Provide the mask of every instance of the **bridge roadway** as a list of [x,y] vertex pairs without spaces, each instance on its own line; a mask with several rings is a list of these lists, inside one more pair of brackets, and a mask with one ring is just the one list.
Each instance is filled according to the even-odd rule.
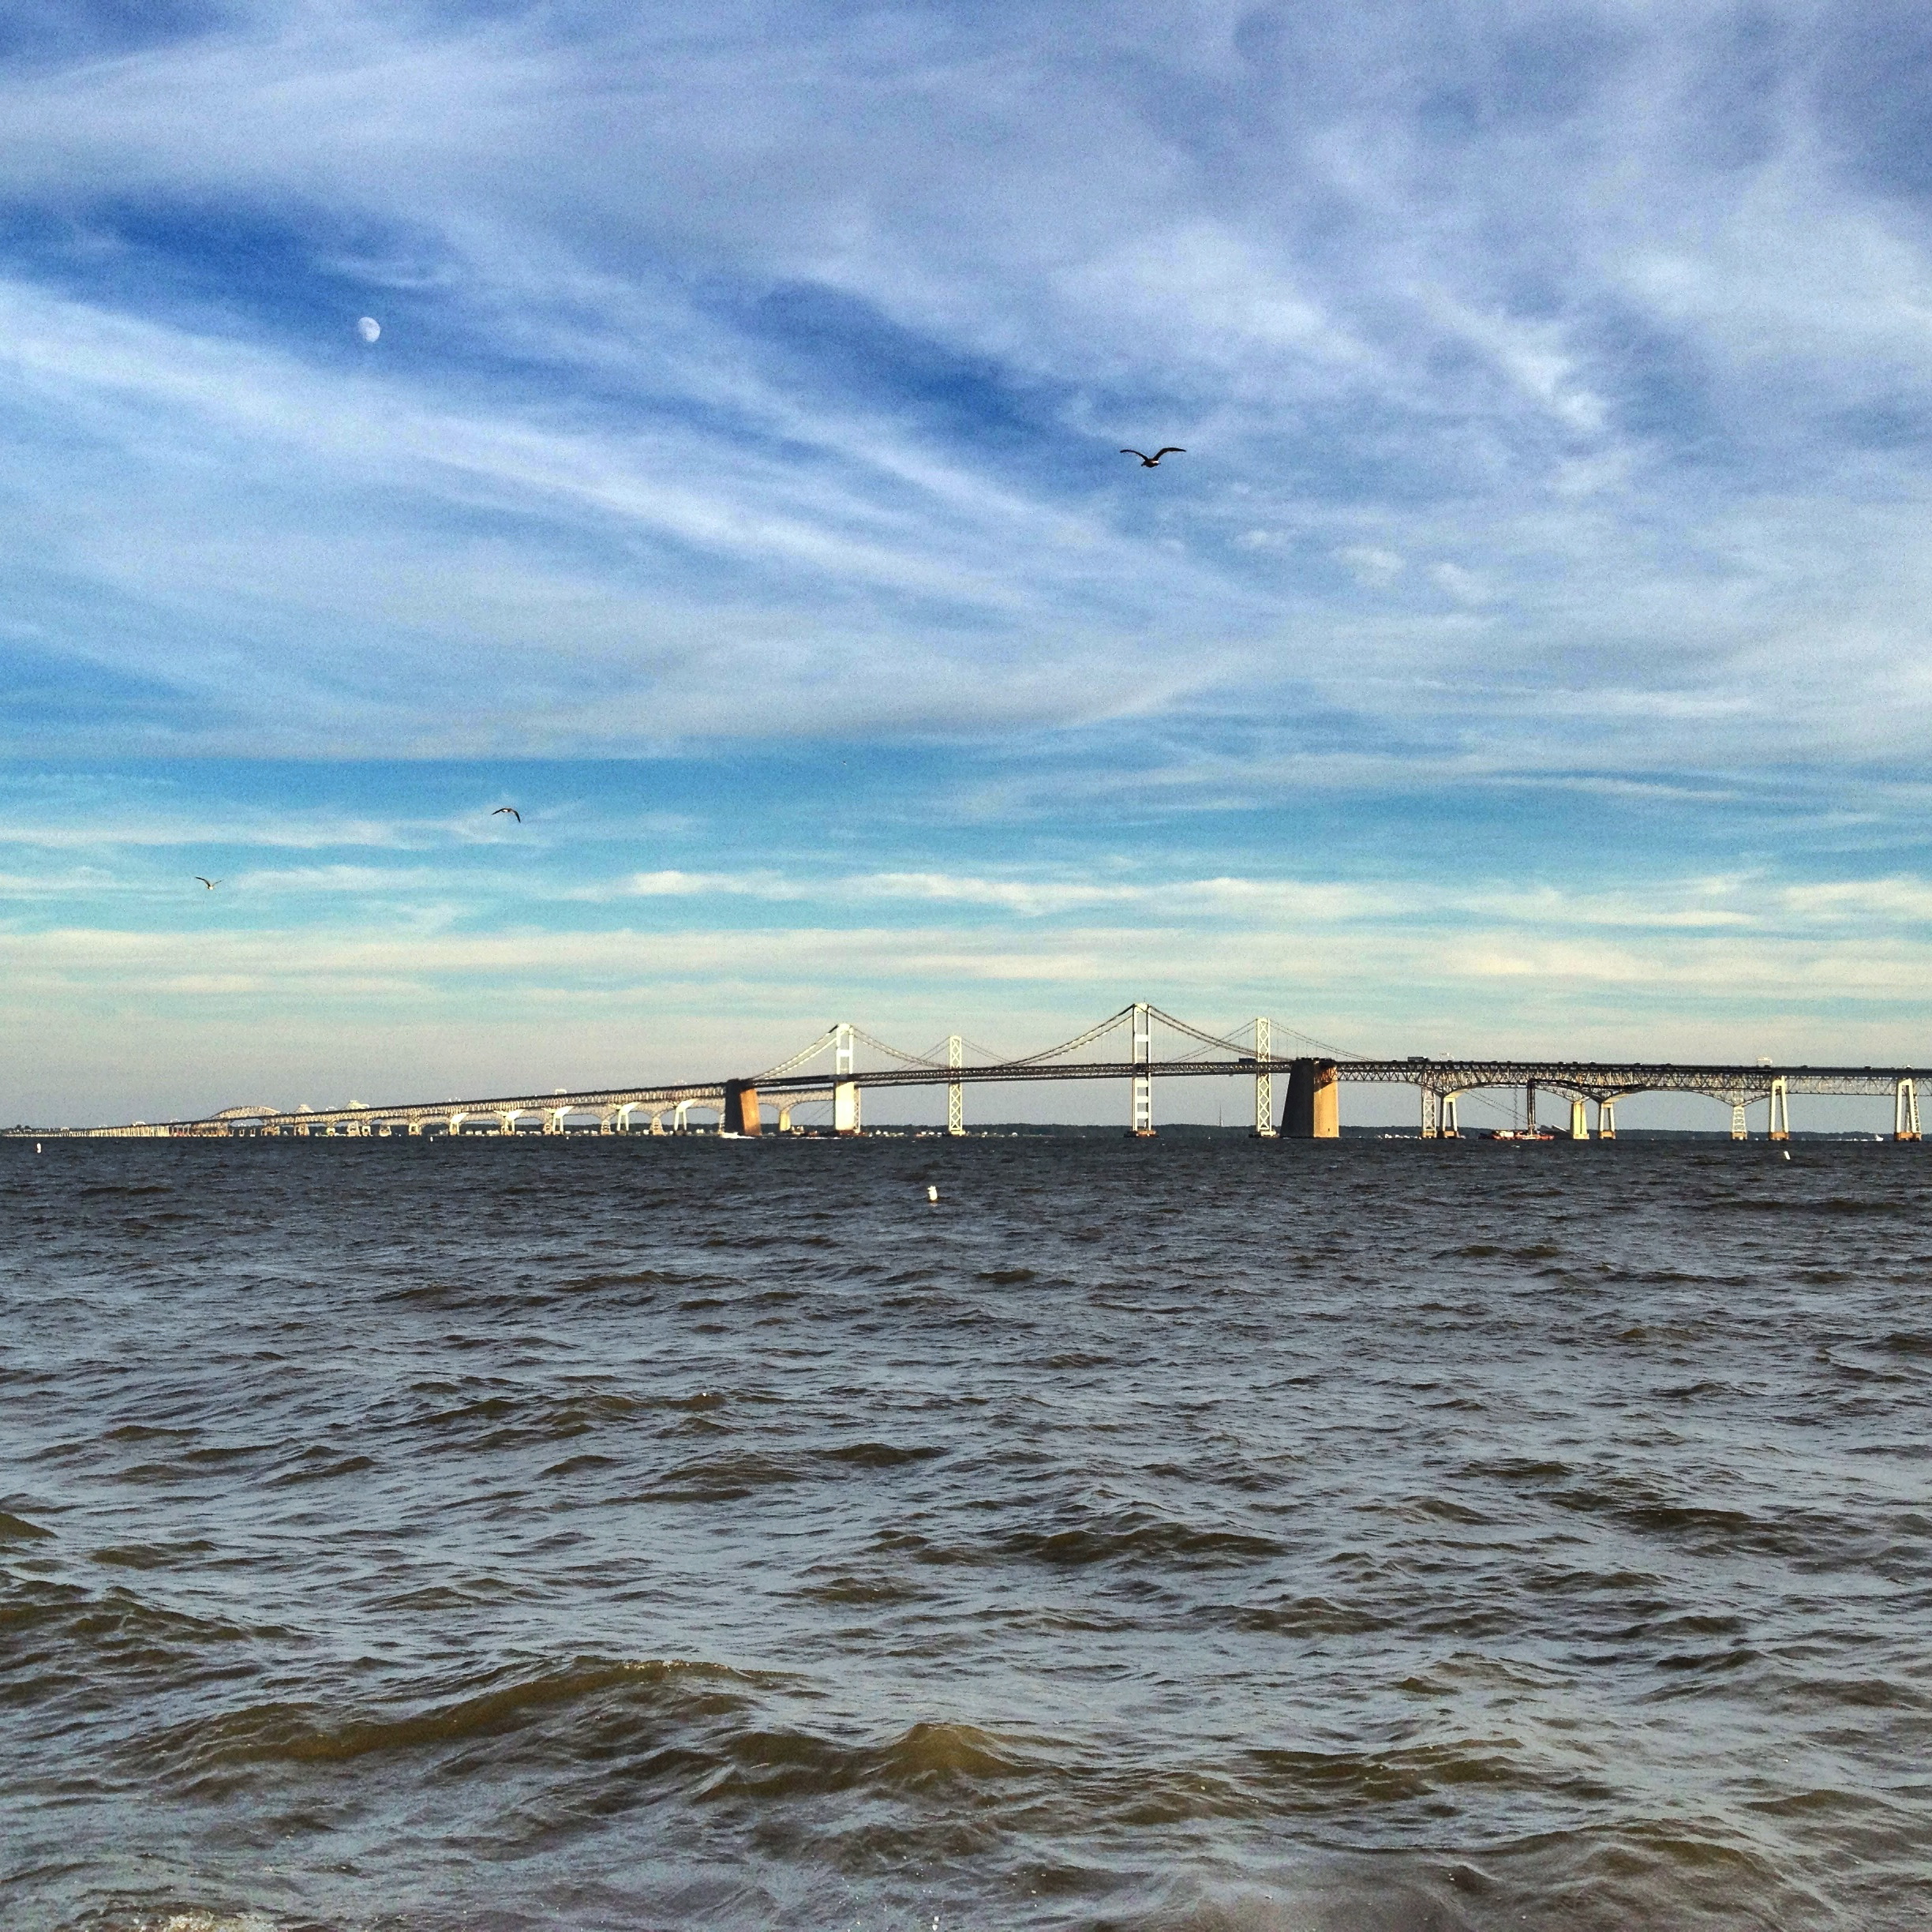
[[[1357,1058],[1324,1061],[1340,1082],[1363,1084],[1413,1084],[1451,1095],[1531,1084],[1595,1099],[1621,1098],[1646,1091],[1685,1091],[1728,1099],[1734,1091],[1761,1101],[1780,1080],[1792,1093],[1889,1095],[1899,1080],[1932,1081],[1932,1069],[1699,1064]],[[1306,1058],[1243,1055],[1213,1062],[1196,1058],[1065,1064],[1028,1061],[974,1065],[856,1070],[847,1078],[861,1088],[886,1088],[1061,1079],[1129,1080],[1138,1076],[1172,1078],[1291,1073]],[[833,1084],[822,1074],[807,1077],[751,1078],[761,1095],[829,1095]],[[721,1095],[722,1085],[702,1091]]]
[[[1918,1068],[1361,1057],[1237,1052],[1216,1039],[1225,1056],[1067,1061],[1042,1057],[975,1065],[944,1064],[909,1055],[900,1066],[861,1069],[851,1063],[851,1028],[831,1029],[815,1047],[842,1035],[845,1059],[833,1074],[792,1071],[814,1048],[764,1075],[736,1080],[507,1095],[471,1100],[283,1111],[265,1106],[235,1106],[204,1118],[73,1129],[6,1129],[47,1137],[159,1137],[456,1133],[476,1131],[631,1132],[648,1116],[651,1133],[683,1131],[691,1110],[717,1114],[720,1127],[750,1135],[768,1130],[764,1110],[775,1106],[779,1131],[790,1130],[792,1110],[810,1101],[833,1103],[835,1132],[858,1132],[859,1091],[943,1086],[949,1089],[949,1132],[964,1132],[961,1096],[965,1086],[1071,1080],[1124,1081],[1133,1093],[1133,1127],[1151,1133],[1154,1080],[1242,1076],[1256,1081],[1256,1133],[1298,1138],[1331,1138],[1339,1133],[1338,1084],[1410,1084],[1417,1088],[1424,1137],[1458,1135],[1457,1100],[1484,1089],[1524,1089],[1531,1124],[1538,1091],[1568,1099],[1571,1137],[1591,1138],[1584,1103],[1597,1106],[1596,1137],[1614,1138],[1616,1101],[1645,1092],[1694,1092],[1731,1106],[1734,1136],[1744,1137],[1744,1106],[1767,1100],[1772,1138],[1788,1134],[1791,1093],[1892,1096],[1895,1138],[1919,1138],[1916,1088],[1932,1071]],[[1272,1080],[1285,1075],[1288,1088],[1279,1124],[1272,1105]]]

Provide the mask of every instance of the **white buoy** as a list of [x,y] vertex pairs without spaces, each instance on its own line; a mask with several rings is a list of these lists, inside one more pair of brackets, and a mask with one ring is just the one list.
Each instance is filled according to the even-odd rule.
[[1783,1159],[1787,1161],[1790,1160],[1792,1157],[1788,1150],[1784,1150],[1783,1154]]
[[939,1192],[937,1185],[929,1185],[927,1190],[927,1196],[929,1201],[936,1203],[939,1197]]

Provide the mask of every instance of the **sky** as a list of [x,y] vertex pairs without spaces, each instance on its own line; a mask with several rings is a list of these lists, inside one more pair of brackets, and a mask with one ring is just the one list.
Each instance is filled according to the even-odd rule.
[[[1254,1017],[1359,1051],[1926,1061],[1932,984],[1932,10],[1893,0],[1289,4],[603,4],[601,0],[14,0],[0,32],[0,1114],[44,1124],[755,1072],[841,1018],[915,1050],[951,1033],[1029,1052],[1141,998],[1218,1032]],[[1069,1118],[1111,1118],[1121,1095],[1051,1088]],[[1246,1103],[1208,1083],[1169,1103],[1197,1119]],[[1185,450],[1144,470],[1120,446]]]

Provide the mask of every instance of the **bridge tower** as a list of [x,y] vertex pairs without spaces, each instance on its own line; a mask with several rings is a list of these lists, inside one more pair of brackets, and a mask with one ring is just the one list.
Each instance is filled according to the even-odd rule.
[[[1255,1114],[1253,1133],[1256,1137],[1275,1137],[1277,1132],[1273,1118],[1271,1071],[1264,1063],[1258,1067],[1255,1085]],[[1257,1017],[1254,1021],[1255,1037],[1254,1053],[1257,1062],[1264,1063],[1271,1058],[1271,1022],[1266,1017]]]
[[[947,1088],[947,1133],[949,1136],[964,1136],[963,1083],[955,1080],[949,1082]],[[956,1034],[949,1036],[947,1043],[948,1069],[957,1070],[962,1068],[964,1043],[961,1036]]]
[[860,1091],[852,1077],[855,1059],[854,1027],[849,1023],[839,1023],[835,1030],[834,1050],[833,1129],[837,1135],[857,1135],[861,1130]]
[[[1151,1115],[1151,1075],[1144,1070],[1136,1072],[1132,1078],[1130,1133],[1134,1137],[1152,1137],[1154,1132]],[[1132,1008],[1132,1064],[1136,1069],[1146,1069],[1151,1063],[1151,1020],[1149,1006],[1144,1003],[1135,1003]]]

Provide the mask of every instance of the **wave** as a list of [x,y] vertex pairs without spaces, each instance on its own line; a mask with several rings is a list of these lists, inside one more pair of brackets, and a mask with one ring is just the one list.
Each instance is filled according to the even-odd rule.
[[711,1503],[741,1500],[761,1488],[796,1483],[804,1479],[805,1472],[792,1464],[758,1452],[745,1452],[688,1462],[666,1472],[640,1494],[639,1500],[653,1503]]
[[867,1469],[883,1469],[897,1467],[944,1457],[948,1452],[944,1447],[935,1445],[899,1446],[881,1442],[867,1441],[842,1446],[816,1452],[822,1459]]
[[256,1705],[160,1729],[140,1740],[140,1752],[187,1780],[201,1784],[264,1764],[343,1764],[387,1754],[407,1754],[515,1734],[562,1712],[616,1691],[637,1709],[683,1705],[708,1713],[737,1710],[751,1701],[758,1681],[752,1676],[698,1661],[674,1660],[623,1662],[583,1657],[560,1667],[519,1675],[508,1669],[491,1674],[496,1680],[465,1695],[388,1713],[332,1715],[328,1706],[316,1702],[286,1702]]
[[1737,1552],[1793,1556],[1821,1556],[1844,1537],[1844,1525],[1810,1511],[1798,1509],[1760,1511],[1686,1500],[1661,1495],[1636,1480],[1611,1480],[1548,1491],[1547,1500],[1565,1511],[1603,1518],[1638,1533],[1678,1543],[1698,1553]]
[[1197,1619],[1246,1631],[1295,1636],[1357,1635],[1396,1627],[1404,1619],[1398,1615],[1374,1612],[1358,1605],[1339,1603],[1324,1597],[1282,1599],[1271,1604],[1206,1606],[1193,1613]]
[[1185,1570],[1255,1562],[1284,1555],[1286,1546],[1272,1537],[1250,1532],[1219,1527],[1207,1527],[1136,1510],[1056,1529],[1023,1529],[1009,1533],[996,1544],[1001,1553],[1063,1567],[1119,1563],[1148,1563]]

